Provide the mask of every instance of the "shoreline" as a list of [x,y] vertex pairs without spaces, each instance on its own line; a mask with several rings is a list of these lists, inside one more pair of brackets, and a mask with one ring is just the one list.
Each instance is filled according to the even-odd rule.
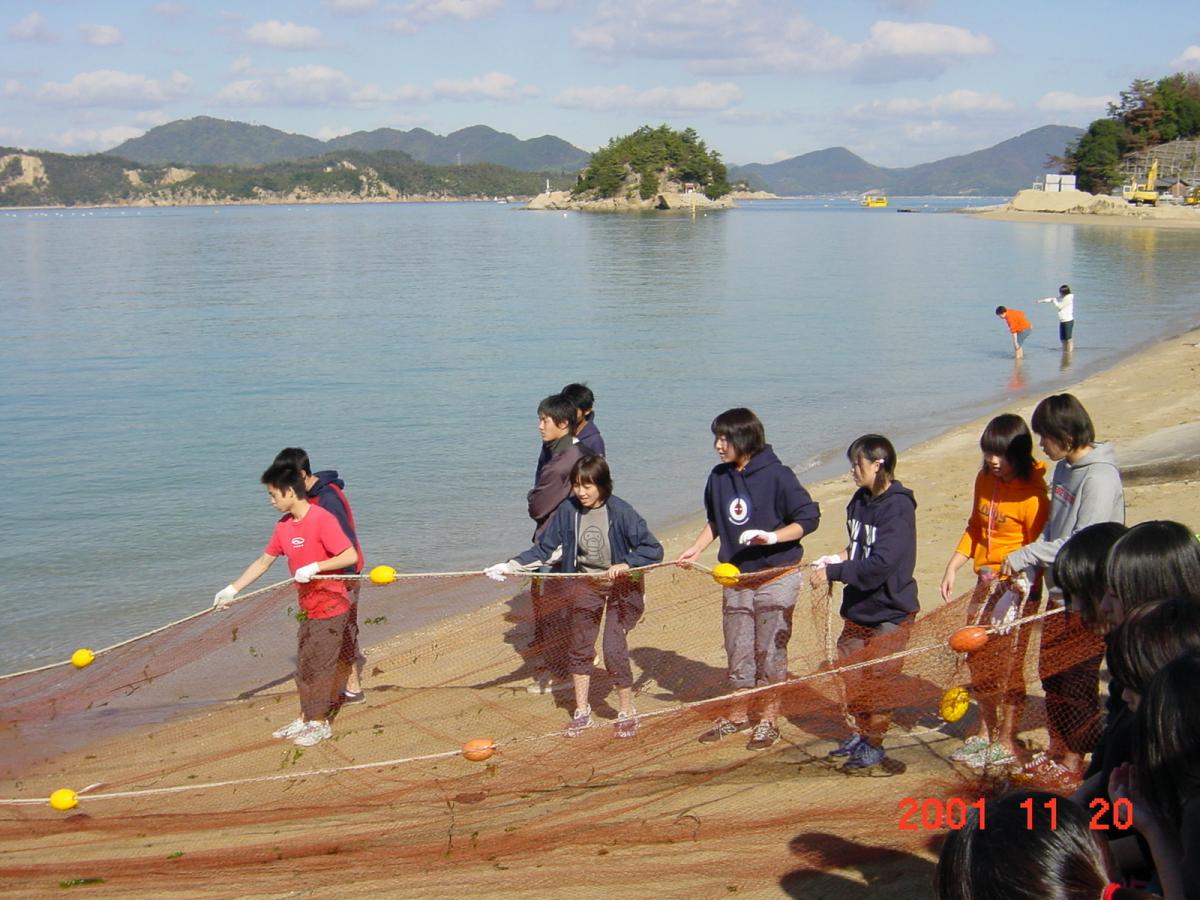
[[[368,700],[341,710],[333,738],[300,755],[265,736],[294,713],[295,696],[289,684],[88,744],[20,771],[2,793],[31,802],[6,813],[9,872],[31,896],[61,893],[62,878],[96,877],[132,894],[183,891],[276,896],[309,874],[318,880],[336,864],[339,889],[352,897],[386,892],[423,897],[450,882],[466,897],[566,896],[582,872],[613,876],[612,889],[632,895],[652,877],[670,894],[777,896],[793,876],[823,896],[844,895],[817,888],[888,884],[894,900],[926,898],[935,848],[896,837],[896,801],[960,777],[945,760],[961,730],[902,724],[889,733],[889,754],[906,763],[889,780],[841,777],[824,763],[831,723],[802,719],[783,723],[784,739],[773,749],[749,755],[740,741],[706,744],[694,740],[713,708],[685,709],[682,704],[711,697],[723,665],[718,593],[710,581],[671,570],[656,576],[663,591],[648,594],[646,618],[629,636],[645,733],[622,747],[604,732],[616,710],[601,714],[600,728],[569,743],[561,736],[571,699],[527,694],[521,649],[528,625],[527,599],[515,582],[504,598],[370,647],[364,681]],[[1099,441],[1113,441],[1123,466],[1145,456],[1138,443],[1200,420],[1200,327],[1158,341],[1069,386],[1095,419]],[[897,475],[918,497],[918,579],[923,617],[944,610],[936,587],[969,511],[984,413],[901,450]],[[1126,485],[1127,522],[1178,518],[1193,527],[1195,480],[1151,467],[1150,478]],[[826,519],[804,548],[809,558],[844,545],[842,509],[852,489],[841,475],[806,484]],[[480,768],[457,758],[463,740],[478,736],[504,743],[494,763]],[[80,809],[67,818],[44,803],[51,790],[80,789]],[[800,615],[792,646],[820,633],[815,615]],[[686,522],[658,534],[665,546],[694,537]],[[1000,405],[1027,416],[1037,397],[1023,397]],[[807,837],[839,852],[805,856]],[[444,590],[470,590],[471,582],[446,581]],[[377,863],[385,854],[395,865],[384,874]],[[1038,740],[1036,720],[1022,734]]]

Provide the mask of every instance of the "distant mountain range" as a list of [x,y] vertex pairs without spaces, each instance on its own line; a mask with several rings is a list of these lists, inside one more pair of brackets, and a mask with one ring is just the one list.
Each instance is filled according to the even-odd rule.
[[255,166],[321,156],[331,152],[352,150],[364,152],[399,151],[427,165],[446,166],[487,163],[527,172],[574,172],[586,166],[591,154],[550,135],[524,140],[479,124],[443,136],[418,128],[407,131],[386,128],[357,132],[325,141],[264,126],[202,116],[160,125],[105,152],[145,165],[207,166],[212,165]]
[[906,168],[885,168],[872,165],[844,147],[831,148],[810,153],[772,164],[752,164],[730,168],[729,181],[746,180],[752,188],[767,190],[783,195],[815,195],[877,190],[899,196],[1007,196],[1030,186],[1037,177],[1055,167],[1047,165],[1048,156],[1062,156],[1068,145],[1083,133],[1082,129],[1063,126],[1043,126],[983,150]]

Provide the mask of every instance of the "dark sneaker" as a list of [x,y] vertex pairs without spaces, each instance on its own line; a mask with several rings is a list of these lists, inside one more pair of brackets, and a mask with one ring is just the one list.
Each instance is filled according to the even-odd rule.
[[638,722],[636,710],[633,710],[628,714],[619,711],[617,720],[614,726],[615,737],[623,739],[633,737],[637,734],[638,726]]
[[747,730],[750,726],[749,721],[733,722],[724,718],[718,718],[710,729],[701,735],[698,740],[705,743],[714,743],[719,741],[723,738]]
[[862,740],[851,752],[848,759],[843,766],[843,770],[858,770],[870,768],[883,762],[887,755],[883,748],[872,745],[867,740]]
[[577,737],[586,729],[591,726],[591,708],[589,706],[582,709],[576,709],[572,719],[565,732],[566,736],[571,737]]
[[863,738],[859,733],[854,733],[842,741],[833,749],[827,753],[827,757],[839,757],[850,756],[856,747],[863,742]]
[[746,746],[747,750],[758,750],[770,748],[780,738],[780,733],[771,721],[763,720],[756,725]]

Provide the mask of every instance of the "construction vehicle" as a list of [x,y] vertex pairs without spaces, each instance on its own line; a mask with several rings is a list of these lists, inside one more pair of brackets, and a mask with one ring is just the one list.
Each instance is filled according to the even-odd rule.
[[1185,198],[1184,203],[1190,206],[1195,206],[1200,205],[1200,186],[1197,186],[1190,191]]
[[1122,187],[1122,195],[1125,200],[1136,205],[1144,204],[1157,205],[1159,198],[1159,193],[1156,189],[1157,177],[1159,165],[1158,159],[1154,159],[1150,165],[1145,184],[1139,185],[1136,179],[1131,179],[1131,183]]

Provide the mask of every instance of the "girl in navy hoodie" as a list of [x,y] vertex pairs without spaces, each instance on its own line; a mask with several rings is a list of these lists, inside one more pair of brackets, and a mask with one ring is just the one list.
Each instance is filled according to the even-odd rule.
[[[840,580],[844,585],[840,613],[845,622],[837,644],[840,661],[859,661],[903,651],[909,630],[918,609],[917,585],[913,575],[916,554],[915,499],[912,493],[895,479],[896,453],[892,444],[882,435],[868,434],[856,439],[847,450],[853,480],[858,487],[847,507],[848,546],[838,555],[818,558],[811,579],[814,587]],[[847,705],[856,729],[829,754],[847,757],[845,769],[863,769],[879,764],[886,758],[881,743],[890,723],[890,711],[877,710],[878,698],[886,693],[889,682],[901,673],[901,659],[849,671],[844,677]]]
[[[722,462],[712,470],[703,495],[708,522],[690,547],[676,561],[690,565],[715,539],[720,538],[719,561],[734,564],[742,574],[737,584],[723,589],[723,625],[729,684],[735,690],[780,683],[787,679],[787,645],[791,635],[793,612],[803,580],[798,567],[802,557],[801,538],[818,528],[820,510],[791,469],[784,465],[765,441],[764,426],[751,410],[737,407],[720,414],[711,424],[715,448]],[[770,691],[746,748],[753,750],[768,748],[780,737],[775,721],[779,713],[779,698]],[[720,718],[699,740],[709,743],[749,728],[748,705],[744,701],[734,706],[730,719]]]

